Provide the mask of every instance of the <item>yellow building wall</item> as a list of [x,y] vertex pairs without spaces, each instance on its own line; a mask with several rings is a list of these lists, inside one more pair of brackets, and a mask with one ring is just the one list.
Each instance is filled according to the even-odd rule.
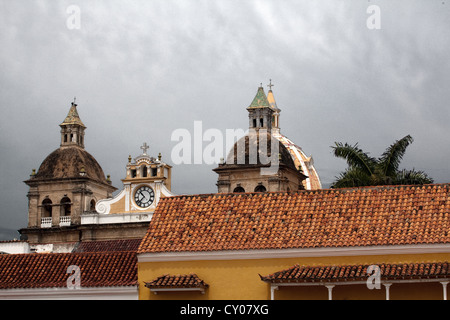
[[[270,299],[270,285],[260,280],[259,274],[265,276],[291,267],[296,264],[313,266],[320,265],[341,265],[366,264],[428,262],[450,261],[450,252],[440,254],[400,255],[376,256],[316,257],[312,258],[279,258],[232,260],[217,260],[154,262],[138,262],[139,298],[143,300],[174,300],[178,299],[189,300],[266,300]],[[204,294],[197,292],[159,292],[155,295],[150,289],[145,287],[145,282],[149,282],[165,274],[175,275],[195,273],[210,286]],[[441,300],[443,294],[442,285],[438,283],[423,283],[419,284],[393,284],[390,289],[390,300],[401,299],[432,299]],[[385,299],[385,289],[382,285],[380,290],[370,290],[364,285],[348,285],[342,286],[336,285],[333,290],[333,299],[340,300],[363,299]],[[323,286],[299,287],[282,287],[275,291],[275,299],[305,299],[309,300],[328,299],[328,290]]]
[[111,204],[110,209],[110,213],[126,213],[125,208],[125,197],[124,197],[115,203]]

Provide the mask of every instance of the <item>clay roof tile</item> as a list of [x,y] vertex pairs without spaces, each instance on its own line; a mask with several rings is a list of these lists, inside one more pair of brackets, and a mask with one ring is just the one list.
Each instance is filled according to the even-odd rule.
[[122,252],[82,253],[60,253],[38,254],[22,254],[0,255],[0,289],[19,288],[34,288],[67,287],[67,280],[70,275],[67,270],[70,265],[75,265],[79,267],[82,273],[81,282],[81,287],[92,287],[125,286],[137,285],[137,257],[135,251],[120,251]]
[[[271,193],[216,194],[173,197],[161,199],[147,233],[139,249],[139,253],[155,252],[260,249],[360,246],[407,244],[422,243],[450,243],[449,227],[450,223],[450,200],[443,203],[441,199],[450,199],[450,187],[446,184],[441,185],[363,188]],[[433,192],[432,198],[425,198],[421,195],[429,191]],[[174,240],[180,245],[176,246],[168,240]],[[179,237],[188,241],[179,241]],[[405,207],[404,203],[408,203],[409,208]],[[174,205],[183,202],[182,206]],[[258,234],[254,237],[248,236]]]

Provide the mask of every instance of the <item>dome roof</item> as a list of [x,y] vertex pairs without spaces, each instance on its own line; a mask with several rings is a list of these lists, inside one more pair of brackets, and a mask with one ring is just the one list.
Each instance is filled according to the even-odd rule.
[[300,147],[294,144],[291,140],[279,133],[273,134],[284,146],[289,152],[294,162],[297,169],[302,171],[307,177],[303,182],[304,186],[306,190],[316,190],[322,188],[319,176],[314,166],[314,163],[312,157],[307,157]]
[[[260,166],[269,165],[263,160],[262,162],[259,156],[254,160],[250,158],[250,150],[257,151],[260,141],[260,133],[253,130],[235,143],[233,147],[229,152],[226,162],[221,168],[225,168],[239,166],[239,167],[246,166]],[[298,170],[292,158],[288,149],[280,142],[278,142],[279,164],[284,165],[296,171]],[[260,148],[258,154],[259,155],[267,150],[268,157],[267,161],[270,161],[271,153],[271,141],[272,135],[268,132],[265,141],[262,141],[267,143],[267,148]],[[245,150],[240,146],[245,142]]]
[[[270,150],[271,141],[276,140],[278,147],[277,154],[280,165],[291,169],[297,173],[301,182],[297,189],[316,190],[322,188],[319,176],[314,166],[312,157],[307,157],[300,147],[299,147],[286,137],[280,134],[279,117],[281,111],[278,107],[273,94],[272,87],[274,86],[270,80],[268,95],[266,97],[262,84],[258,88],[257,94],[250,105],[247,109],[249,118],[249,134],[237,142],[229,153],[226,162],[219,164],[219,167],[213,170],[219,174],[219,179],[217,185],[222,192],[226,192],[230,185],[230,179],[237,179],[236,175],[230,174],[228,169],[245,169],[253,167],[262,167],[264,162],[271,167]],[[266,138],[260,134],[267,132],[267,148],[258,149],[260,142],[260,138]],[[268,150],[269,159],[262,158],[267,161],[256,161],[257,155],[264,154]],[[254,178],[240,175],[243,181]],[[283,177],[283,173],[278,172],[278,177],[289,179],[286,175]],[[289,187],[279,185],[277,188],[289,190]],[[257,134],[257,139],[253,136]],[[266,176],[269,174],[260,174]]]
[[33,178],[42,180],[55,179],[79,178],[82,171],[86,173],[85,177],[103,183],[107,183],[103,170],[95,158],[82,148],[74,146],[72,147],[63,147],[56,150],[46,157],[46,158],[42,163],[35,177]]

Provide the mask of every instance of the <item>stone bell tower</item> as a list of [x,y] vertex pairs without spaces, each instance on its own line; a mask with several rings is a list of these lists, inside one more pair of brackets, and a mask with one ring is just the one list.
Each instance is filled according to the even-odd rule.
[[38,171],[34,170],[28,180],[24,181],[29,187],[28,197],[29,201],[28,220],[28,227],[20,230],[22,237],[27,237],[30,244],[37,244],[71,242],[79,241],[81,234],[79,230],[81,223],[81,216],[84,212],[95,211],[96,201],[111,197],[116,188],[112,186],[109,177],[105,178],[104,172],[95,158],[84,149],[85,126],[78,115],[77,105],[73,102],[65,119],[60,125],[61,130],[60,147],[48,155],[41,164]]
[[77,146],[84,149],[84,132],[86,128],[79,116],[77,110],[75,102],[72,102],[71,107],[67,116],[64,120],[60,125],[61,129],[61,140],[60,147],[66,147]]

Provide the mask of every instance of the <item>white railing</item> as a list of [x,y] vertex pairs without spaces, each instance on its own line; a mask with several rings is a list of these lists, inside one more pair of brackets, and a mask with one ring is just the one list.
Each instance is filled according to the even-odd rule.
[[71,224],[71,216],[61,216],[60,219],[60,224],[58,225],[63,226],[70,226]]
[[52,226],[52,217],[42,217],[41,220],[41,228],[51,228]]

